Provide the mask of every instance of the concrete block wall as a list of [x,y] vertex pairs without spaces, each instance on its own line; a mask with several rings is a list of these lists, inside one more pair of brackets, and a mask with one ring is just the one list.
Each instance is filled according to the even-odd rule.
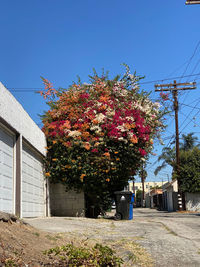
[[50,184],[50,212],[51,216],[59,216],[80,217],[84,217],[85,215],[85,206],[84,193],[82,193],[84,192],[78,193],[74,191],[68,191],[66,192],[65,186],[62,184],[56,183],[58,184]]
[[185,193],[185,194],[186,210],[191,211],[198,211],[199,213],[200,209],[200,193]]

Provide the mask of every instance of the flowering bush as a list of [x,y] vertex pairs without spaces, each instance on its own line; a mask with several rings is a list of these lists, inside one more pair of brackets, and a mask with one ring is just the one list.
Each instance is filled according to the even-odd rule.
[[43,129],[48,141],[46,167],[46,176],[53,182],[61,182],[65,184],[68,189],[84,190],[86,194],[86,199],[96,207],[104,209],[108,207],[114,191],[121,190],[126,185],[131,174],[135,172],[139,167],[142,160],[152,151],[153,140],[162,128],[162,114],[159,103],[153,103],[145,92],[139,93],[139,83],[140,77],[135,75],[130,75],[128,67],[125,75],[120,79],[117,77],[111,81],[106,76],[99,77],[95,74],[91,79],[91,83],[87,84],[74,84],[67,90],[62,90],[56,91],[46,79],[43,79],[46,91],[40,93],[47,99],[50,109],[43,115]]

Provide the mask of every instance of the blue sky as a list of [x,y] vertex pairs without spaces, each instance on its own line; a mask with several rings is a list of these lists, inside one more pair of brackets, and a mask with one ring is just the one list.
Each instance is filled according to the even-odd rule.
[[[103,0],[99,1],[89,0],[58,0],[28,0],[1,0],[0,5],[0,81],[9,88],[37,124],[41,126],[38,114],[42,114],[46,107],[42,98],[29,89],[31,92],[23,92],[16,88],[32,88],[37,89],[43,86],[39,76],[43,76],[51,81],[55,87],[68,87],[78,74],[83,81],[87,81],[88,74],[91,74],[93,66],[100,72],[103,67],[113,75],[125,72],[120,64],[124,62],[128,64],[132,71],[136,70],[138,74],[146,76],[144,82],[179,76],[191,75],[200,72],[200,36],[199,32],[200,18],[200,5],[185,6],[185,0],[170,0],[166,1],[156,0],[152,1],[146,0]],[[198,137],[200,132],[199,125],[199,89],[193,91],[180,93],[179,100],[181,104],[179,115],[181,133],[195,132]],[[166,169],[156,177],[152,174],[157,164],[148,166],[148,180],[166,180],[170,170]],[[174,133],[174,119],[172,115],[166,118],[169,126],[162,138],[171,137]],[[196,80],[198,84],[200,76],[194,76],[176,80],[183,82]],[[148,83],[141,86],[148,91],[154,91],[154,83]],[[160,154],[161,148],[157,143],[155,149],[156,153]],[[156,99],[157,93],[153,92],[151,98]],[[156,161],[156,157],[151,158],[151,163]],[[170,139],[167,139],[165,143],[169,143]]]

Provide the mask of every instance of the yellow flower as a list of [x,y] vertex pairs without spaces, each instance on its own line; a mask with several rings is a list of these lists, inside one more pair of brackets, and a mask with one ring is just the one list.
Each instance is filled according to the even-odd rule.
[[118,152],[116,151],[113,153],[118,154]]
[[72,167],[70,165],[66,165],[65,168],[70,169]]
[[110,157],[110,153],[109,152],[105,152],[103,155],[107,157]]
[[108,182],[111,180],[108,178],[105,180]]
[[53,140],[52,143],[55,144],[58,142],[55,140]]
[[83,180],[86,175],[87,174],[81,174],[80,178],[83,183]]
[[75,163],[77,161],[75,160],[71,160],[72,163]]
[[52,161],[57,161],[57,159],[55,158],[53,158]]
[[138,143],[138,140],[136,136],[132,136],[132,139],[131,137],[130,141],[135,144],[136,143]]
[[117,161],[120,161],[120,158],[116,158]]
[[45,174],[48,178],[50,175],[51,177],[50,172],[46,172]]
[[89,143],[85,143],[84,146],[84,147],[86,150],[90,150],[90,146],[91,147]]

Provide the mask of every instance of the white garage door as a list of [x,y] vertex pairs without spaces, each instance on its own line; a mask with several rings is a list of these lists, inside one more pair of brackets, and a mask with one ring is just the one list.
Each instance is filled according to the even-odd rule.
[[22,213],[21,217],[34,217],[45,216],[45,193],[44,180],[43,171],[42,158],[34,151],[27,145],[23,143],[22,162]]
[[4,129],[0,127],[0,211],[2,211],[10,213],[14,213],[14,178],[13,180],[14,174],[14,137],[5,130]]

